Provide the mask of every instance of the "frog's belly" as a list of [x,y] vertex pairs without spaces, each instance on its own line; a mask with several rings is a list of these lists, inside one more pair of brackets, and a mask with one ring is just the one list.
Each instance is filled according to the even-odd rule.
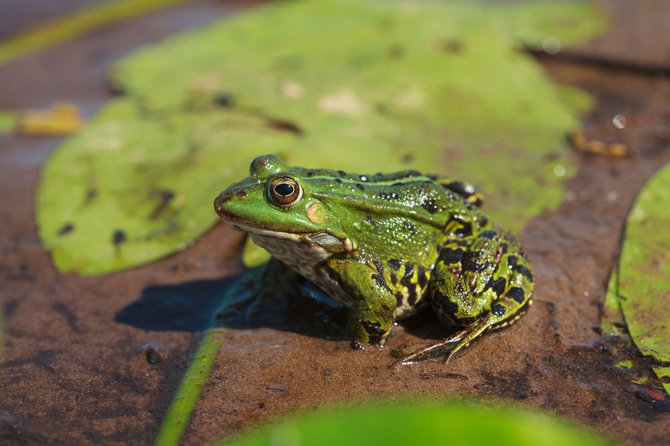
[[[343,289],[342,284],[321,269],[316,267],[330,256],[328,252],[316,243],[297,235],[281,233],[279,237],[256,233],[250,233],[252,239],[255,243],[264,248],[274,256],[306,278],[314,283],[332,298],[348,306],[352,306],[353,298]],[[425,296],[425,289],[416,289],[413,294],[406,288],[396,290],[396,298],[398,302],[396,309],[396,319],[403,319],[415,314],[424,309],[429,301]],[[291,236],[295,238],[288,240]]]
[[258,234],[259,233],[251,233],[251,238],[255,243],[264,248],[274,256],[306,278],[314,283],[331,297],[350,307],[354,299],[344,291],[340,283],[315,268],[315,266],[329,257],[328,252],[316,243],[304,239],[296,235],[295,240],[287,241],[286,239]]

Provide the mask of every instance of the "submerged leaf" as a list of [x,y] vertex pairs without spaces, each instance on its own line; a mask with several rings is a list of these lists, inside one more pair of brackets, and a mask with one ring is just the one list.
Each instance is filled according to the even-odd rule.
[[548,35],[568,43],[596,35],[604,23],[588,3],[495,5],[445,1],[315,1],[276,2],[139,52],[114,67],[114,83],[127,94],[110,102],[90,124],[56,151],[45,167],[36,205],[40,234],[58,269],[86,274],[101,274],[156,259],[183,247],[217,221],[211,205],[213,198],[230,183],[247,175],[247,166],[255,156],[277,152],[290,164],[371,173],[411,168],[455,177],[476,184],[488,197],[484,208],[497,224],[518,232],[540,210],[558,205],[563,194],[562,181],[575,171],[563,140],[566,133],[578,127],[577,113],[589,100],[584,93],[555,86],[532,57],[517,50],[515,37],[538,47]]
[[664,387],[670,394],[670,384],[666,381],[670,373],[670,335],[670,258],[670,235],[668,231],[670,224],[670,164],[667,164],[650,179],[639,194],[627,220],[626,230],[620,260],[618,289],[619,303],[627,324],[629,332],[635,344],[643,355],[655,358],[660,366],[653,368],[660,380],[665,378]]

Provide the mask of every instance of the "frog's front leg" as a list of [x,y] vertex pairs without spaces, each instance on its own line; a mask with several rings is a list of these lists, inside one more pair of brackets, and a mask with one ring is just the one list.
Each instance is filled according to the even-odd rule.
[[432,305],[439,318],[446,324],[463,328],[459,332],[439,343],[416,352],[403,360],[405,362],[448,353],[447,361],[457,352],[488,331],[507,326],[520,318],[531,303],[531,295],[534,281],[531,266],[517,243],[513,240],[492,230],[488,230],[470,238],[449,243],[443,248],[434,269],[429,286]]
[[341,283],[342,287],[349,295],[352,300],[346,324],[346,335],[361,344],[368,343],[383,344],[393,325],[397,301],[391,289],[386,282],[381,271],[373,265],[357,260],[343,260],[335,267],[339,272],[338,279]]
[[222,324],[232,321],[249,323],[256,318],[263,309],[271,302],[276,302],[289,297],[303,294],[300,287],[304,281],[300,275],[280,261],[273,257],[266,264],[244,271],[234,283],[226,289],[221,305],[215,316],[217,323]]

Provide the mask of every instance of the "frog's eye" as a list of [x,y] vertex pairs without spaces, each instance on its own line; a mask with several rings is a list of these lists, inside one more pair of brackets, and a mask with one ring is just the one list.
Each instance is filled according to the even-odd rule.
[[267,190],[269,199],[277,206],[283,208],[287,208],[296,204],[302,199],[302,190],[298,182],[293,178],[286,176],[282,176],[274,179],[270,182]]

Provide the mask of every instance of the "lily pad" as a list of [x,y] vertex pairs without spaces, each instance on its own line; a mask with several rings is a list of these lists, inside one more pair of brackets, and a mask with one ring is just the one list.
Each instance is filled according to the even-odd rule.
[[432,403],[411,403],[399,404],[390,402],[384,405],[379,403],[317,412],[277,422],[229,442],[217,443],[236,446],[281,444],[292,445],[359,445],[382,444],[387,445],[428,444],[507,445],[609,445],[617,444],[601,437],[590,431],[549,416],[512,407],[453,402],[440,404]]
[[670,224],[670,164],[667,164],[651,178],[640,192],[628,217],[619,266],[618,300],[630,334],[635,344],[643,355],[653,357],[659,365],[653,368],[659,378],[663,381],[666,392],[670,392],[670,327],[670,235],[668,231]]
[[478,185],[487,196],[486,210],[499,225],[518,232],[533,215],[559,204],[563,193],[562,181],[575,172],[563,136],[578,127],[578,113],[590,103],[585,93],[555,85],[532,57],[518,50],[518,44],[539,46],[549,37],[567,44],[597,35],[606,21],[587,3],[497,5],[446,1],[347,1],[321,0],[272,3],[136,53],[113,68],[113,83],[126,94],[112,101],[77,135],[65,142],[53,155],[44,170],[36,204],[40,235],[58,270],[90,275],[101,274],[151,261],[183,248],[217,221],[210,204],[218,192],[247,174],[248,163],[259,154],[278,153],[292,165],[333,168],[365,173],[411,168],[455,177]]

